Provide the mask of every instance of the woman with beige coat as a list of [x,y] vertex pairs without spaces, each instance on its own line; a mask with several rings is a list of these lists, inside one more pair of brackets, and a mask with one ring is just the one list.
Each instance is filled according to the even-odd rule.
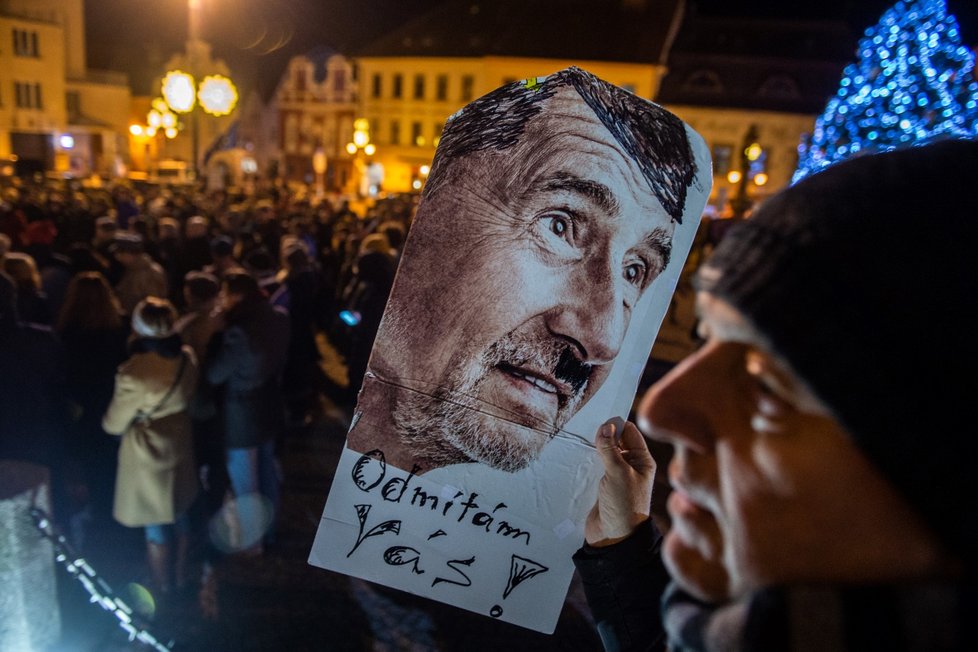
[[156,590],[162,593],[169,591],[171,543],[176,532],[177,548],[173,572],[178,585],[182,584],[189,540],[189,509],[197,493],[198,485],[195,468],[190,420],[185,410],[197,383],[197,363],[191,349],[182,345],[179,335],[172,329],[178,315],[171,303],[163,299],[148,297],[135,308],[132,320],[133,336],[130,342],[131,357],[118,368],[113,398],[103,419],[103,428],[108,433],[122,436],[113,510],[114,518],[125,526],[146,528],[148,562]]

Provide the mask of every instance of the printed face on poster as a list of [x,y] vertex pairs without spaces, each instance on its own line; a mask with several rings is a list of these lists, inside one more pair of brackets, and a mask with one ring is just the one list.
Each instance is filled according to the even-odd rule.
[[310,558],[312,564],[415,593],[539,631],[553,632],[573,571],[571,556],[582,543],[584,522],[602,472],[594,447],[595,430],[610,417],[627,416],[658,327],[668,306],[710,190],[711,166],[703,139],[666,110],[574,67],[551,75],[508,84],[462,108],[446,125],[371,355],[369,367]]

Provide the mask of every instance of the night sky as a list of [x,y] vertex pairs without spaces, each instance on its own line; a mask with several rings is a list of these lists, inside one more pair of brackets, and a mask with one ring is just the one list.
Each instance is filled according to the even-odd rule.
[[[203,37],[213,45],[215,55],[228,63],[239,86],[244,90],[257,87],[267,99],[290,57],[323,47],[348,53],[443,1],[439,0],[203,0]],[[150,80],[163,72],[162,66],[172,54],[182,50],[187,34],[187,0],[85,0],[89,67],[127,72],[136,94],[150,94]],[[893,0],[822,0],[810,3],[763,0],[748,2],[733,0],[687,0],[705,14],[789,18],[845,19],[858,32],[875,23]],[[949,0],[949,10],[958,17],[966,42],[978,45],[978,3],[973,0]]]

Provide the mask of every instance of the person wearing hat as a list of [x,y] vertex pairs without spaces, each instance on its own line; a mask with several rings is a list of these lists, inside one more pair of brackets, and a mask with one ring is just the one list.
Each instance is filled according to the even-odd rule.
[[586,544],[574,558],[607,649],[734,650],[978,650],[978,634],[969,620],[976,612],[975,578],[978,573],[978,441],[967,426],[974,402],[972,375],[978,364],[978,345],[969,327],[978,284],[971,251],[978,238],[978,196],[971,189],[978,174],[978,142],[948,141],[902,151],[858,157],[811,176],[768,200],[747,221],[730,231],[697,274],[697,299],[703,344],[648,391],[636,411],[643,432],[675,447],[668,474],[672,486],[664,537],[648,515],[656,466],[636,426],[607,422],[595,441],[606,471],[586,527]]
[[121,233],[116,235],[111,250],[113,257],[124,269],[123,274],[114,288],[125,314],[131,315],[137,304],[148,296],[167,297],[167,282],[165,273],[160,265],[152,260],[144,251],[142,236],[130,233]]
[[[184,345],[173,327],[178,313],[169,301],[154,296],[139,302],[132,315],[131,358],[118,367],[113,396],[102,420],[103,429],[110,434],[121,436],[113,509],[113,518],[127,527],[145,527],[148,562],[155,590],[160,594],[168,592],[174,580],[178,587],[185,579],[185,566],[189,542],[189,521],[187,513],[198,491],[191,426],[187,407],[196,387],[198,368],[193,351]],[[175,560],[171,560],[173,538],[177,541]]]

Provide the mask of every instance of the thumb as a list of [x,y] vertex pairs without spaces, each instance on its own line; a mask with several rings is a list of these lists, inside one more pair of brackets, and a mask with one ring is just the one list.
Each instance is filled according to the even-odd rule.
[[618,442],[622,429],[622,419],[615,417],[602,424],[598,431],[595,444],[607,473],[621,466],[626,464],[619,447]]

